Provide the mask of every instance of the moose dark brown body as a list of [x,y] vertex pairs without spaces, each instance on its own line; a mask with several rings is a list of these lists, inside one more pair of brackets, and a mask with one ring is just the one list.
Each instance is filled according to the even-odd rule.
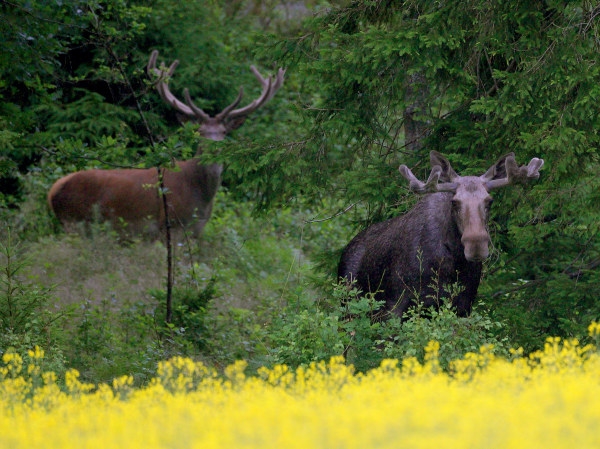
[[[68,231],[77,222],[110,221],[116,229],[132,234],[143,233],[156,236],[165,223],[165,212],[158,188],[158,169],[120,169],[116,170],[89,170],[73,173],[60,179],[53,185],[48,194],[48,202],[51,209]],[[200,164],[196,158],[188,161],[177,162],[177,169],[165,170],[163,178],[170,220],[173,227],[190,229],[195,236],[200,235],[211,214],[215,195],[221,183],[222,164]],[[214,117],[210,116],[192,102],[186,88],[184,92],[186,103],[177,99],[169,90],[168,82],[178,64],[177,60],[167,69],[163,66],[156,68],[158,52],[154,50],[149,59],[148,74],[157,77],[156,86],[162,99],[178,111],[199,124],[199,133],[205,138],[217,141],[223,140],[226,134],[242,125],[248,116],[272,98],[283,83],[284,72],[281,68],[276,77],[263,78],[255,67],[250,68],[262,86],[261,95],[245,107],[237,108],[242,98],[242,88],[234,102]]]
[[431,152],[432,173],[426,183],[419,181],[405,165],[400,167],[401,174],[410,181],[411,191],[427,194],[407,214],[373,225],[357,235],[344,249],[338,269],[338,276],[354,283],[362,292],[374,292],[376,299],[385,301],[385,309],[399,316],[418,301],[427,306],[439,306],[443,297],[450,297],[449,287],[457,283],[462,291],[451,297],[458,316],[469,316],[476,297],[482,270],[482,261],[488,257],[490,239],[487,229],[488,214],[492,199],[489,194],[490,190],[517,182],[538,179],[543,160],[534,158],[528,166],[518,167],[512,153],[505,155],[482,176],[459,177],[444,157],[436,152]]

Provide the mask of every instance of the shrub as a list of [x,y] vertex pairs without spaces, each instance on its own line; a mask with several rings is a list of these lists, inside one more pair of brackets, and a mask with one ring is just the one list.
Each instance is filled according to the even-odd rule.
[[409,357],[415,357],[423,364],[425,353],[424,349],[430,340],[435,340],[440,344],[439,355],[439,361],[442,368],[447,369],[450,361],[463,357],[467,352],[478,352],[482,347],[491,345],[496,353],[502,355],[507,355],[508,347],[508,342],[506,338],[500,340],[497,336],[503,328],[501,323],[492,321],[489,317],[480,313],[475,309],[469,317],[458,317],[452,308],[450,300],[444,298],[442,306],[438,310],[432,309],[426,310],[416,307],[407,311],[408,319],[402,323],[396,318],[391,319],[383,324],[382,335],[386,338],[380,341],[383,357],[389,358],[403,359]]
[[42,288],[21,279],[23,269],[29,264],[29,260],[21,253],[19,243],[14,241],[10,228],[0,243],[0,355],[9,352],[24,354],[36,346],[42,348],[47,354],[45,360],[46,368],[50,369],[59,374],[65,371],[65,362],[62,350],[62,323],[66,316],[64,312],[51,309],[51,288]]
[[[175,288],[172,293],[172,322],[162,326],[161,336],[169,342],[180,348],[183,353],[193,354],[206,349],[209,338],[206,317],[209,303],[216,296],[216,277],[212,277],[207,281],[205,286],[201,287],[195,283],[189,283],[184,286]],[[165,323],[166,311],[166,290],[153,289],[150,293],[159,302],[154,314],[156,323]]]

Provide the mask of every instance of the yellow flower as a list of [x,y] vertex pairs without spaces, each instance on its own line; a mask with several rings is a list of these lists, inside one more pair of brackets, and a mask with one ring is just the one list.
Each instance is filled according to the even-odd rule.
[[593,337],[598,336],[600,335],[600,323],[598,323],[595,321],[593,321],[588,327],[588,332],[589,336]]
[[268,447],[303,448],[429,448],[433,447],[538,448],[600,447],[597,425],[600,419],[600,357],[594,346],[580,346],[579,341],[551,338],[542,349],[524,358],[522,349],[513,351],[508,359],[495,356],[492,347],[486,346],[451,363],[449,372],[442,371],[438,362],[439,343],[431,342],[427,345],[425,362],[421,364],[417,359],[384,360],[379,367],[365,373],[358,373],[339,356],[295,369],[282,365],[259,369],[257,376],[246,374],[246,362],[239,361],[226,368],[224,377],[199,362],[180,357],[159,363],[156,378],[143,387],[136,388],[130,375],[114,379],[110,385],[91,385],[80,382],[78,371],[72,370],[65,375],[65,389],[61,390],[53,373],[42,373],[34,389],[30,376],[37,371],[17,370],[23,363],[13,354],[3,359],[5,375],[0,378],[0,447],[20,448],[123,447],[132,448],[263,448]]

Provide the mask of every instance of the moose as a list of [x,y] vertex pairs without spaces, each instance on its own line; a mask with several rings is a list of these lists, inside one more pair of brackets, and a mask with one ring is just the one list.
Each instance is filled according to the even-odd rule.
[[[439,307],[442,297],[452,298],[452,305],[457,315],[462,317],[470,315],[477,293],[482,271],[482,263],[489,255],[490,237],[487,226],[492,198],[488,192],[494,189],[539,178],[539,171],[544,163],[543,159],[533,158],[527,166],[517,166],[514,153],[505,154],[481,176],[458,176],[446,158],[436,151],[430,151],[431,172],[426,182],[420,181],[405,164],[399,167],[400,174],[408,181],[411,192],[424,195],[408,213],[373,225],[356,235],[344,249],[338,267],[338,277],[350,285],[354,285],[363,293],[372,293],[375,299],[384,302],[382,311],[394,314],[401,318],[408,308],[419,302],[426,308]],[[453,284],[459,284],[458,293],[452,291]]]
[[[60,179],[51,187],[47,197],[50,208],[66,229],[79,222],[90,222],[97,219],[111,222],[114,227],[132,234],[156,235],[163,227],[165,222],[165,211],[158,191],[159,173],[157,168],[149,169],[114,169],[110,170],[94,169],[75,172]],[[221,183],[222,164],[200,164],[196,158],[176,162],[177,168],[164,170],[163,181],[170,221],[174,228],[189,228],[196,237],[200,235],[211,214],[215,195]],[[285,70],[280,68],[276,76],[264,78],[256,68],[251,65],[251,70],[263,88],[259,97],[244,107],[237,108],[243,96],[242,86],[235,101],[213,117],[194,104],[187,89],[183,90],[185,103],[176,98],[170,91],[168,83],[179,63],[176,59],[167,70],[164,65],[156,66],[158,51],[151,52],[147,68],[148,74],[156,79],[156,87],[162,99],[185,117],[199,124],[199,134],[204,138],[216,141],[223,140],[229,132],[240,127],[248,116],[270,100],[283,84]],[[202,153],[199,145],[196,157]]]

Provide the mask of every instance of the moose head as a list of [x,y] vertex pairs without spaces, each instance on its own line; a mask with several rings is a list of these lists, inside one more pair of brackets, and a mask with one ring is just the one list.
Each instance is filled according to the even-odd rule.
[[454,194],[451,200],[452,204],[452,217],[458,229],[464,249],[465,258],[469,261],[481,261],[487,258],[489,254],[488,246],[490,239],[487,229],[489,210],[493,200],[489,193],[494,189],[539,178],[539,170],[545,161],[534,157],[527,166],[518,167],[514,153],[509,153],[503,156],[481,176],[458,176],[446,158],[436,151],[431,151],[430,156],[432,169],[427,182],[419,181],[406,165],[400,165],[399,170],[403,177],[409,181],[409,188],[416,193],[450,192]]

